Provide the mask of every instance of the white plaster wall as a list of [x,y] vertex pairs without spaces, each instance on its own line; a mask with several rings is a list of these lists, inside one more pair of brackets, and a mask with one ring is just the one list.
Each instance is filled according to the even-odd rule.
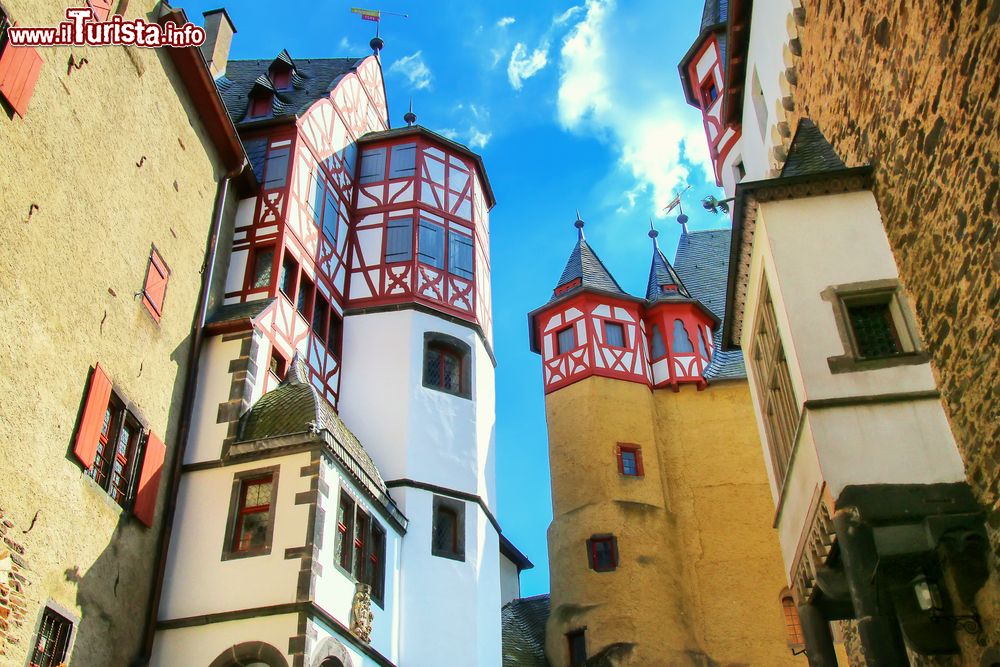
[[260,641],[271,645],[283,653],[291,664],[287,651],[289,639],[298,634],[298,614],[286,614],[203,625],[185,628],[158,631],[154,640],[150,667],[205,667],[235,644]]
[[241,341],[222,341],[221,335],[206,338],[202,351],[189,438],[184,457],[184,464],[218,459],[221,453],[221,445],[228,433],[228,424],[217,424],[219,404],[228,401],[232,379],[229,369],[230,362],[240,356]]
[[431,536],[433,493],[419,489],[400,487],[392,492],[405,507],[410,523],[403,541],[402,569],[400,599],[402,624],[399,665],[433,665],[437,667],[498,667],[501,662],[499,537],[477,503],[465,502],[465,562],[431,555]]
[[[479,495],[493,510],[495,494],[495,399],[493,366],[478,335],[470,329],[415,310],[353,315],[344,319],[344,364],[339,413],[349,428],[358,436],[387,480],[406,478]],[[471,346],[473,359],[471,400],[424,387],[422,383],[424,332],[439,332],[454,336]]]
[[520,598],[520,594],[519,573],[516,564],[501,554],[500,559],[500,577],[501,599],[501,607],[511,601]]
[[365,494],[360,492],[350,476],[342,475],[339,468],[328,458],[324,456],[322,477],[329,487],[329,497],[320,497],[324,519],[319,561],[323,568],[322,575],[317,578],[315,593],[315,602],[344,625],[350,627],[350,615],[355,589],[355,581],[336,566],[337,512],[341,486],[347,488],[355,502],[367,513],[371,520],[376,522],[386,531],[385,590],[383,607],[373,603],[371,608],[374,616],[371,646],[392,661],[396,662],[399,631],[399,617],[397,600],[401,545],[402,540],[395,526],[382,517]]
[[[299,559],[284,559],[285,548],[302,546],[305,542],[308,517],[307,506],[295,504],[295,494],[309,490],[309,481],[300,477],[300,468],[309,464],[309,453],[298,453],[275,459],[265,459],[237,465],[191,472],[182,475],[177,501],[177,510],[167,562],[159,619],[166,620],[231,610],[294,602],[300,563]],[[233,477],[238,472],[280,464],[271,554],[221,561],[224,543],[228,539],[227,524]]]
[[758,221],[764,220],[763,234],[754,243],[766,242],[770,246],[773,270],[778,282],[805,391],[802,400],[884,393],[932,390],[935,386],[929,363],[858,372],[831,374],[827,357],[844,355],[846,351],[838,333],[832,303],[821,298],[821,292],[833,285],[885,279],[898,279],[898,273],[873,194],[868,191],[857,192],[766,203],[759,208]]
[[[751,27],[744,85],[742,90],[743,100],[742,134],[741,143],[734,151],[742,150],[748,180],[759,180],[769,177],[770,166],[768,154],[770,146],[770,128],[775,122],[775,104],[780,97],[779,76],[784,70],[783,49],[788,40],[785,20],[793,8],[791,0],[769,0],[755,3],[752,8]],[[753,75],[755,68],[758,74],[768,111],[768,123],[763,139],[759,130],[759,125],[751,95]]]
[[[329,657],[329,651],[323,651],[327,641],[330,637],[346,649],[351,661],[352,662],[344,667],[378,667],[378,663],[366,656],[350,642],[327,626],[321,619],[316,618],[312,620],[312,626],[317,632],[316,639],[312,644],[312,648],[307,654],[305,663],[306,667],[320,667],[324,658]],[[337,658],[341,656],[335,654]]]

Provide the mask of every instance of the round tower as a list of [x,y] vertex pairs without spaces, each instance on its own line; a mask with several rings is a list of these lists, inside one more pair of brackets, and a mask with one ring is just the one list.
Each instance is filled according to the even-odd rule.
[[464,147],[411,122],[406,127],[365,135],[358,140],[360,155],[355,198],[356,224],[353,233],[344,326],[344,362],[340,414],[366,446],[410,524],[402,546],[400,583],[401,617],[408,619],[400,638],[400,661],[404,664],[496,665],[500,650],[499,534],[495,522],[494,435],[494,365],[491,334],[488,214],[494,202],[481,158]]

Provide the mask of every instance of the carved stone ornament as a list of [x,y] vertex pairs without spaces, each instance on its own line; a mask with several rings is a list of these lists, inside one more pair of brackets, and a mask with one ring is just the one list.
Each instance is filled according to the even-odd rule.
[[352,606],[351,617],[351,630],[358,638],[367,643],[370,642],[373,620],[373,615],[371,609],[371,586],[367,584],[357,583],[356,590]]

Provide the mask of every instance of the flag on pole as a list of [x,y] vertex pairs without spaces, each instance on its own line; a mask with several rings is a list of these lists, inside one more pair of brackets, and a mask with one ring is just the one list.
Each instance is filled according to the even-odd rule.
[[680,195],[678,194],[674,199],[670,201],[664,209],[665,213],[669,214],[672,209],[676,207],[680,204]]
[[380,10],[375,10],[356,8],[351,8],[352,12],[360,15],[363,20],[378,22],[380,21]]

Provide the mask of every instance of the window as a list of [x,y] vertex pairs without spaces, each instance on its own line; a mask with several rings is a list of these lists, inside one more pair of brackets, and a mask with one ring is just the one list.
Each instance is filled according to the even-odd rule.
[[309,322],[310,316],[312,311],[315,288],[311,280],[303,272],[300,277],[298,295],[296,306],[297,311]]
[[384,180],[385,176],[385,169],[386,147],[363,151],[361,155],[361,165],[359,179],[359,183],[364,184]]
[[894,325],[889,302],[883,301],[874,303],[845,303],[857,353],[860,358],[875,358],[896,355],[903,351]]
[[559,355],[564,354],[576,348],[577,344],[575,330],[574,326],[569,326],[557,332],[557,351]]
[[640,447],[636,445],[629,445],[619,444],[616,448],[618,467],[620,473],[625,476],[638,477],[642,477],[644,474]]
[[143,304],[155,321],[159,322],[162,312],[170,272],[155,246],[150,251],[143,291]]
[[271,71],[270,76],[272,83],[276,90],[287,90],[292,88],[292,69],[286,69],[282,71]]
[[674,319],[673,342],[672,347],[675,353],[681,354],[692,353],[694,352],[693,346],[687,330],[684,323],[681,319]]
[[342,319],[331,307],[330,312],[329,327],[327,337],[327,347],[330,352],[339,359],[342,353],[341,343],[342,339]]
[[296,280],[298,276],[299,270],[298,264],[292,256],[286,251],[282,263],[282,269],[279,284],[279,289],[290,301],[294,300]]
[[311,326],[315,335],[326,345],[327,341],[327,327],[329,323],[329,305],[325,298],[317,294],[315,306],[312,316],[312,321]]
[[112,395],[104,415],[93,464],[86,473],[120,505],[124,506],[128,493],[129,482],[138,444],[142,429],[135,417],[130,414],[119,399]]
[[465,560],[464,546],[465,542],[465,503],[460,500],[435,495],[433,501],[432,546],[432,555],[461,561]]
[[339,215],[339,208],[337,195],[335,191],[332,187],[327,187],[323,208],[322,227],[323,233],[332,244],[336,245],[338,233]]
[[237,473],[234,478],[228,525],[230,529],[229,537],[223,553],[223,560],[269,554],[271,550],[275,513],[279,467],[274,466],[268,468]]
[[473,242],[471,237],[451,231],[449,234],[449,272],[454,275],[471,280],[473,276]]
[[357,154],[357,146],[353,142],[348,144],[342,149],[341,156],[347,173],[353,180]]
[[287,371],[287,361],[281,353],[276,348],[272,348],[271,356],[269,362],[269,371],[280,379],[284,378]]
[[339,202],[337,193],[333,186],[327,182],[321,168],[317,164],[314,168],[311,178],[310,193],[308,200],[309,210],[316,225],[320,226],[328,240],[335,245],[338,234],[338,224]]
[[650,338],[651,358],[655,360],[668,356],[662,334],[658,326],[654,324],[651,329]]
[[384,587],[386,544],[386,533],[384,528],[359,507],[345,489],[341,487],[338,507],[337,534],[335,549],[335,562],[344,574],[356,581],[368,584],[372,587],[372,599],[381,605],[384,599]]
[[269,288],[272,276],[274,255],[274,248],[270,246],[254,248],[252,271],[250,289],[254,290],[258,289]]
[[308,207],[313,219],[317,224],[321,223],[322,217],[324,196],[325,192],[324,177],[321,169],[317,166],[313,168],[310,183],[310,195],[308,199]]
[[699,326],[698,331],[698,335],[699,351],[701,356],[706,359],[709,358],[708,348],[707,348],[703,330]]
[[444,251],[444,229],[442,225],[420,218],[418,232],[418,261],[443,270],[445,264]]
[[412,218],[404,219],[390,219],[387,228],[386,253],[386,263],[409,261],[412,257]]
[[799,406],[796,402],[778,328],[773,304],[766,281],[762,281],[762,292],[755,323],[751,344],[750,365],[753,372],[773,467],[779,486],[783,483],[794,445],[794,441],[799,419]]
[[788,646],[794,650],[805,648],[805,641],[798,612],[791,592],[786,589],[783,592],[781,599],[782,608],[786,631]]
[[259,119],[271,117],[273,110],[273,95],[265,93],[259,93],[250,99],[247,115],[247,119]]
[[586,648],[585,629],[580,629],[567,633],[566,637],[568,644],[568,654],[570,667],[582,667],[586,664],[587,656]]
[[879,369],[898,365],[927,363],[929,354],[921,350],[915,324],[898,280],[888,279],[830,287],[821,294],[824,299],[832,302],[836,324],[845,351],[844,355],[827,358],[832,373]]
[[29,102],[42,65],[42,60],[37,49],[25,46],[14,47],[8,43],[7,32],[9,21],[5,13],[0,8],[0,94],[19,117],[24,117]]
[[411,177],[415,174],[415,167],[416,145],[414,144],[392,146],[389,174],[389,179]]
[[604,322],[605,342],[607,346],[622,348],[626,347],[625,340],[624,328],[622,324],[606,321]]
[[718,92],[714,80],[710,78],[703,83],[702,90],[702,98],[704,106],[703,108],[707,109],[715,102],[718,97]]
[[73,629],[73,623],[69,620],[49,607],[45,607],[33,647],[29,667],[55,667],[65,662]]
[[268,189],[284,187],[286,183],[289,157],[289,148],[285,146],[278,148],[271,148],[268,153],[265,164],[265,172],[263,188]]
[[599,572],[616,570],[618,564],[618,559],[617,542],[615,537],[610,535],[596,535],[588,539],[587,543],[589,562],[591,569]]
[[741,159],[733,166],[734,172],[735,182],[738,183],[742,181],[746,174],[745,166],[743,160]]
[[453,394],[465,398],[471,398],[471,347],[459,339],[441,333],[427,332],[425,336],[423,385],[428,388]]

